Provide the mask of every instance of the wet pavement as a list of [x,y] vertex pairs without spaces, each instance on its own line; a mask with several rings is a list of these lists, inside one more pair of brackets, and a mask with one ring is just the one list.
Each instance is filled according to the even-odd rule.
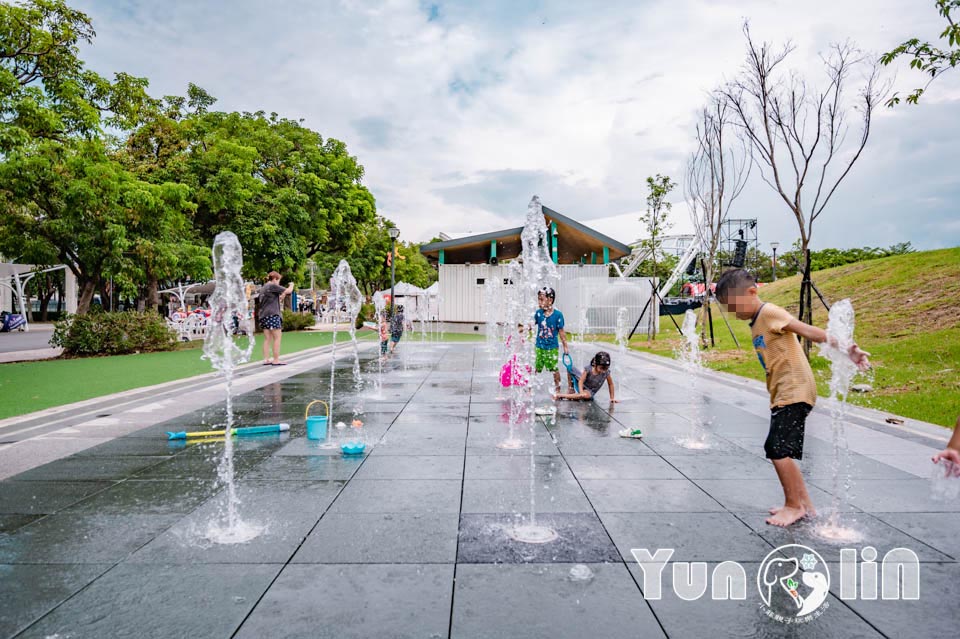
[[[645,357],[613,355],[621,403],[611,407],[603,390],[595,403],[561,403],[556,417],[515,429],[521,451],[497,447],[510,435],[508,402],[498,399],[497,363],[480,345],[407,342],[386,367],[378,390],[376,361],[364,352],[364,389],[357,394],[348,360],[338,362],[334,421],[349,422],[359,410],[369,448],[363,456],[351,459],[305,438],[303,412],[308,402],[329,396],[329,368],[315,368],[243,393],[235,402],[239,424],[290,422],[290,434],[237,439],[235,462],[243,519],[266,526],[260,537],[241,545],[215,545],[201,539],[226,499],[215,473],[223,442],[167,444],[163,432],[222,424],[223,402],[106,441],[0,481],[0,637],[603,637],[846,637],[953,636],[960,620],[955,594],[960,575],[960,503],[932,499],[928,458],[937,442],[923,429],[902,435],[855,414],[848,427],[854,483],[843,521],[864,535],[857,544],[828,542],[815,533],[823,518],[782,530],[765,525],[766,509],[783,499],[773,470],[761,455],[768,419],[765,399],[755,386],[711,375],[693,398],[680,370]],[[771,618],[770,611],[791,620],[791,602],[763,605],[757,575],[768,554],[785,544],[801,544],[817,551],[830,569],[829,595],[817,613],[795,624]],[[919,558],[920,599],[910,601],[841,597],[840,549],[874,547],[877,564],[865,564],[861,587],[889,550],[908,548]],[[819,408],[809,419],[803,467],[813,501],[827,511],[833,492],[829,414]],[[644,580],[656,572],[631,551],[673,548],[672,562],[704,562],[714,581],[702,596],[693,597],[686,570],[698,575],[698,563],[666,565],[660,598]],[[747,578],[743,599],[715,600],[721,562],[739,562]],[[676,442],[693,431],[691,401],[703,401],[711,447],[693,451]],[[514,541],[509,531],[530,520],[532,502],[537,524],[552,527],[559,538],[543,545]],[[644,429],[644,440],[625,440],[616,435],[624,427]]]

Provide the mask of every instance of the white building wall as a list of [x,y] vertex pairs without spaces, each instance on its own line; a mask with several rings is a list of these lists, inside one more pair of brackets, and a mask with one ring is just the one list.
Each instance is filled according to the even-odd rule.
[[[485,307],[485,290],[487,279],[496,278],[501,286],[503,279],[507,277],[508,269],[502,265],[493,266],[485,264],[469,265],[446,264],[439,267],[439,298],[440,320],[444,322],[460,322],[476,324],[484,324],[489,312]],[[606,283],[608,272],[608,265],[560,265],[558,269],[560,276],[559,282],[554,286],[557,294],[556,307],[564,312],[566,319],[569,323],[569,314],[565,307],[573,305],[572,295],[577,281],[586,279],[597,280],[598,284]],[[502,308],[490,309],[495,317],[502,317]]]

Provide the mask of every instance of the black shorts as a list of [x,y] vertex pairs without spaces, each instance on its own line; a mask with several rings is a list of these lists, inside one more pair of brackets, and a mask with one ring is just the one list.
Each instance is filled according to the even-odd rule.
[[805,403],[796,403],[780,407],[772,408],[770,429],[764,445],[765,454],[768,459],[781,459],[785,458],[802,459],[805,421],[813,407]]

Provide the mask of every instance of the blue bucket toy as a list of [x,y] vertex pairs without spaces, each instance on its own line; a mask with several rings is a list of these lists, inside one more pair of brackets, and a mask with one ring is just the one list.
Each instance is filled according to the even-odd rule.
[[[327,427],[329,420],[330,412],[329,405],[322,400],[315,400],[307,405],[305,412],[305,419],[307,438],[311,440],[325,440],[327,436]],[[320,403],[326,408],[326,415],[314,416],[309,415],[310,408],[314,405]]]

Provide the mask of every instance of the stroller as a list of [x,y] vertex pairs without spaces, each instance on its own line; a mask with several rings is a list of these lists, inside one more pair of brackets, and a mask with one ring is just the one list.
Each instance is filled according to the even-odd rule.
[[26,320],[22,315],[5,312],[0,313],[0,332],[12,332],[15,330],[23,331],[26,324]]

